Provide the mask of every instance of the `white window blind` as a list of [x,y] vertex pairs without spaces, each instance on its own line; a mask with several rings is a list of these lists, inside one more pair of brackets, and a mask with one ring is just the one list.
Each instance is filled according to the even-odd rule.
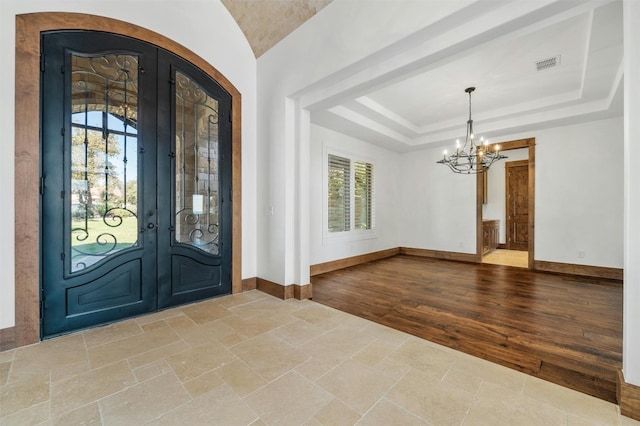
[[355,229],[372,229],[373,225],[373,165],[369,163],[356,161],[354,164],[354,225]]
[[349,158],[333,154],[328,154],[328,219],[327,228],[329,233],[347,232],[353,230],[370,230],[374,228],[375,224],[374,192],[373,187],[373,164],[361,161],[356,161]]
[[328,156],[328,232],[344,232],[350,230],[351,203],[350,202],[351,163],[350,159],[330,154]]

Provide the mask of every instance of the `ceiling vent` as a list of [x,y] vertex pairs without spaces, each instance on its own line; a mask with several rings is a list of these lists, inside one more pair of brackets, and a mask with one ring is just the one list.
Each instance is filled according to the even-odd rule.
[[559,55],[553,57],[541,60],[536,62],[536,67],[537,71],[540,71],[556,67],[560,65],[560,62],[561,56]]

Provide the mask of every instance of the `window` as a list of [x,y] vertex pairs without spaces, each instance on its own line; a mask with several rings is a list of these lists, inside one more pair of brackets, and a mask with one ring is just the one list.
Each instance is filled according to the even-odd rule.
[[360,161],[353,161],[348,158],[332,154],[328,154],[328,232],[332,233],[356,230],[368,230],[373,228],[374,220],[373,185],[373,164]]
[[373,192],[372,188],[373,170],[372,164],[364,162],[354,162],[354,204],[355,209],[354,214],[354,224],[356,229],[372,229],[372,196]]
[[349,159],[329,154],[328,181],[328,228],[329,232],[342,232],[350,230],[350,161]]

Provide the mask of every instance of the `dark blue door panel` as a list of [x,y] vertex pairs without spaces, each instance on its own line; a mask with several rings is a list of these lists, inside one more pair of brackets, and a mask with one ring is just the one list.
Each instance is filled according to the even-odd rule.
[[231,292],[231,202],[225,194],[231,194],[231,151],[230,96],[213,80],[195,66],[153,45],[134,39],[107,33],[84,31],[62,31],[42,34],[43,62],[41,84],[41,147],[42,169],[41,238],[42,336],[47,337]]

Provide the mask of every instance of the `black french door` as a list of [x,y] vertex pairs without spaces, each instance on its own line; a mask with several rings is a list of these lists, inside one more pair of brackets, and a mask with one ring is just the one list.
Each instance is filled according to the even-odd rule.
[[46,337],[231,292],[231,96],[199,68],[172,54],[145,42],[108,33],[83,31],[63,31],[43,34],[41,93],[42,118],[41,147],[41,312],[42,336]]

